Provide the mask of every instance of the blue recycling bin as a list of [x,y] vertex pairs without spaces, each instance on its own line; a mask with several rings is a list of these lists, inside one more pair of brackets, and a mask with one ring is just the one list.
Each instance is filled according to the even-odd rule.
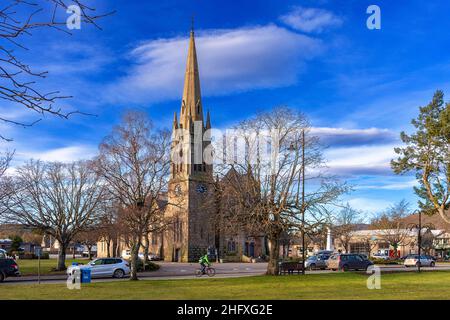
[[87,268],[82,268],[81,271],[81,283],[91,283],[91,270]]

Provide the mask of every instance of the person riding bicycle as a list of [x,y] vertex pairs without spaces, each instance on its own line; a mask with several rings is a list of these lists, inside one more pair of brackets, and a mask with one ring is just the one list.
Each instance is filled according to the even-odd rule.
[[204,254],[199,260],[199,262],[202,268],[201,269],[202,274],[205,274],[205,271],[206,267],[210,267],[211,265],[208,258],[208,254]]

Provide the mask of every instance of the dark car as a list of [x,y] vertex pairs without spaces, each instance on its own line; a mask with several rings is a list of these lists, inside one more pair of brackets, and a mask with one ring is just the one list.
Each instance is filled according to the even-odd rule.
[[367,270],[368,267],[373,264],[372,262],[360,254],[333,254],[327,261],[327,265],[328,269],[335,270],[340,270],[344,271],[353,270]]
[[0,282],[2,282],[8,277],[16,277],[20,275],[19,269],[17,263],[12,259],[7,258],[5,259],[0,259]]

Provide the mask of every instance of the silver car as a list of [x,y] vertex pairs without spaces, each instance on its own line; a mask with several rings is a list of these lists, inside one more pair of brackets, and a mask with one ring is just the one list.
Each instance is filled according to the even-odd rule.
[[85,269],[87,268],[91,270],[91,277],[94,278],[109,277],[118,278],[122,278],[130,273],[130,267],[128,261],[121,258],[100,258],[92,261],[87,264],[88,265],[70,266],[67,270],[67,274],[72,276],[74,268],[78,267],[81,269]]
[[404,262],[404,266],[407,267],[417,267],[419,264],[423,267],[434,267],[435,265],[435,261],[427,256],[423,255],[420,256],[420,263],[419,260],[419,255],[415,254],[411,254],[406,257]]
[[305,262],[305,268],[310,270],[321,269],[326,269],[327,267],[326,261],[328,260],[329,256],[327,255],[313,255],[315,256],[310,256]]

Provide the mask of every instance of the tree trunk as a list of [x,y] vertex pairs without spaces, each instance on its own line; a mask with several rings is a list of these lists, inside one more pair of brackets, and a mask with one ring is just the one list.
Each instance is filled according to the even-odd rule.
[[106,250],[107,258],[110,258],[111,256],[111,240],[109,237],[106,241]]
[[269,254],[269,260],[266,274],[269,275],[279,275],[279,239],[278,237],[268,238]]
[[138,280],[137,273],[137,271],[139,256],[140,243],[141,242],[137,241],[132,245],[131,250],[131,255],[130,259],[131,265],[130,280]]
[[91,246],[87,246],[88,252],[88,259],[91,260],[92,258],[92,252],[91,251],[92,247]]
[[121,256],[118,253],[118,242],[117,237],[114,237],[112,241],[112,254],[116,257]]
[[66,258],[66,245],[61,243],[60,241],[60,245],[58,253],[57,266],[57,271],[62,271],[66,270],[65,260]]
[[148,263],[149,248],[150,244],[149,234],[146,234],[145,239],[144,253],[144,257],[143,261],[144,271],[146,270],[146,267]]

